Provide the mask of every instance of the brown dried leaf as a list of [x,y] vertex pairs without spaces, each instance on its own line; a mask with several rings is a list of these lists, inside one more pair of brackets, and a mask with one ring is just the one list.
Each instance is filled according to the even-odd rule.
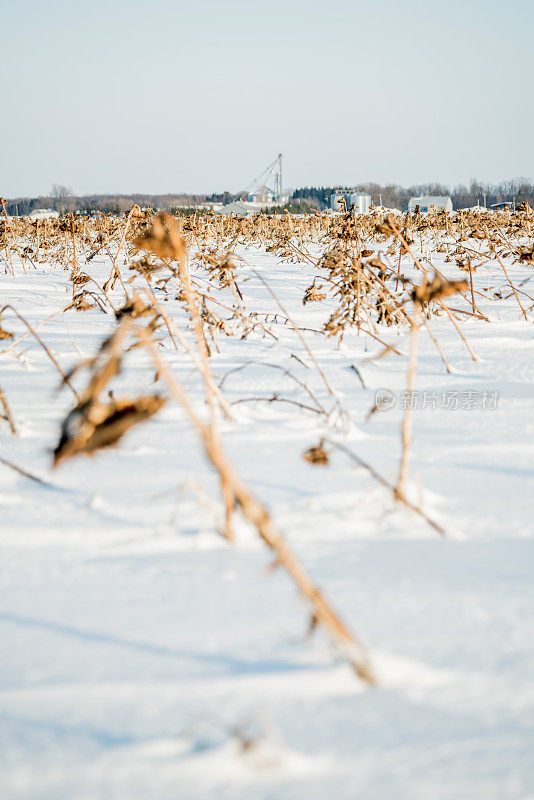
[[74,286],[75,285],[82,285],[90,281],[91,279],[90,277],[85,274],[81,273],[74,275],[71,276],[71,280]]
[[324,449],[321,441],[318,446],[313,446],[303,453],[303,458],[310,463],[316,465],[328,465],[329,459],[327,452]]
[[167,401],[158,395],[150,395],[131,400],[125,399],[112,401],[106,404],[99,402],[89,402],[78,406],[68,415],[63,424],[60,440],[54,454],[54,467],[64,460],[84,453],[91,454],[97,450],[116,445],[128,429],[156,414]]
[[130,317],[134,319],[145,316],[157,314],[156,310],[151,305],[145,304],[137,294],[134,294],[132,298],[123,306],[115,312],[116,319],[120,320],[124,317]]
[[420,305],[428,303],[432,301],[441,299],[459,292],[467,290],[468,284],[466,280],[457,281],[444,279],[436,275],[431,282],[426,282],[415,288],[412,293],[412,298],[414,302]]
[[94,303],[90,303],[86,298],[86,293],[82,292],[74,296],[73,301],[70,306],[70,308],[74,308],[79,311],[85,311],[90,310],[96,307]]
[[534,264],[534,245],[530,246],[522,247],[519,250],[519,261],[527,263]]
[[139,236],[134,241],[134,245],[141,250],[148,250],[154,253],[161,258],[168,258],[178,260],[185,258],[186,250],[184,240],[180,235],[176,221],[172,215],[162,213],[154,218],[148,230]]
[[0,326],[0,340],[8,339],[12,339],[14,338],[14,334],[5,330]]
[[398,232],[398,230],[394,216],[392,214],[388,214],[386,218],[381,222],[376,223],[375,229],[377,233],[381,233],[386,235],[390,235],[394,234]]
[[379,257],[373,257],[366,262],[367,265],[378,269],[382,271],[386,270],[388,269],[387,265],[383,262],[381,260]]
[[309,302],[315,302],[320,301],[326,298],[326,292],[320,291],[320,287],[318,287],[314,284],[313,284],[306,288],[302,303],[305,305]]

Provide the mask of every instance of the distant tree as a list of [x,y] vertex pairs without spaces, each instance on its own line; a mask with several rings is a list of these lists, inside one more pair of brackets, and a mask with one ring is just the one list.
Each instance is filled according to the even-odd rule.
[[[9,198],[6,205],[8,214],[26,215],[36,208],[54,207],[62,213],[66,211],[117,213],[121,210],[129,210],[133,204],[162,210],[191,208],[201,202],[231,202],[241,196],[228,191],[209,195],[177,194],[154,195],[142,194],[107,195],[99,194],[75,197],[69,187],[54,184],[50,196]],[[406,187],[395,184],[361,183],[353,189],[370,193],[373,204],[405,211],[410,197],[421,195],[450,195],[455,209],[465,208],[484,203],[484,197],[489,208],[495,203],[527,201],[534,208],[534,182],[528,178],[520,177],[494,184],[473,180],[467,185],[462,184],[451,187],[436,183],[419,184]],[[293,191],[291,202],[296,210],[300,200],[311,207],[327,208],[333,187],[300,187]]]
[[228,191],[225,191],[221,193],[214,193],[206,197],[204,201],[211,203],[217,203],[228,204],[238,199],[240,195],[238,194],[233,194]]
[[281,214],[288,212],[292,214],[307,214],[315,212],[319,209],[319,203],[313,199],[309,201],[298,199],[292,199],[286,205],[275,206],[264,209],[261,213],[266,215]]
[[74,204],[73,193],[71,188],[67,186],[58,184],[53,184],[51,192],[51,195],[53,199],[54,208],[61,213],[64,213],[69,210],[73,210]]
[[292,196],[294,200],[304,200],[322,209],[328,208],[329,200],[331,193],[335,190],[331,187],[302,187],[304,188],[295,189]]

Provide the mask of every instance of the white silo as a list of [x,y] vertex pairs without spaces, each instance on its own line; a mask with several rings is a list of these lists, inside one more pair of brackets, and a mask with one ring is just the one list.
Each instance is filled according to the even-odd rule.
[[370,194],[363,192],[358,192],[350,195],[349,199],[349,203],[353,205],[355,213],[359,214],[363,214],[368,213],[370,208],[372,199]]
[[344,211],[346,204],[346,198],[344,194],[338,191],[336,191],[330,195],[330,208],[335,211]]

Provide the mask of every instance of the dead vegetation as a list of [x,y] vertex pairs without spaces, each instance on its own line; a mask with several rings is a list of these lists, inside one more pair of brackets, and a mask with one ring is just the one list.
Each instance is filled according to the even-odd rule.
[[[244,248],[274,253],[282,262],[305,262],[314,269],[313,282],[302,292],[302,304],[327,303],[329,310],[321,330],[312,333],[342,339],[349,330],[368,336],[382,348],[378,357],[401,357],[401,350],[388,343],[388,330],[405,330],[412,334],[407,369],[407,391],[414,391],[419,331],[426,328],[448,371],[451,367],[430,325],[434,318],[446,318],[456,330],[475,361],[476,357],[461,327],[465,318],[488,319],[479,309],[481,299],[497,303],[507,292],[513,295],[524,319],[534,306],[534,299],[510,280],[509,266],[516,263],[533,267],[532,212],[527,204],[513,213],[459,212],[452,216],[445,213],[355,216],[352,212],[294,217],[290,215],[237,218],[205,214],[181,217],[143,212],[136,206],[125,216],[65,217],[61,220],[0,218],[0,263],[6,275],[41,269],[44,264],[64,271],[71,297],[68,304],[57,313],[93,311],[113,315],[115,327],[94,356],[66,373],[32,327],[17,340],[9,329],[9,314],[22,318],[10,305],[1,309],[0,334],[5,353],[28,335],[37,338],[77,401],[64,420],[53,458],[54,463],[116,445],[131,427],[151,418],[172,398],[181,408],[197,432],[205,452],[218,475],[225,512],[225,537],[234,540],[233,517],[239,511],[274,554],[273,568],[285,568],[310,608],[311,628],[324,627],[361,678],[372,685],[376,680],[366,651],[341,620],[289,548],[264,505],[256,498],[226,454],[219,428],[220,413],[235,424],[235,415],[209,365],[221,337],[277,339],[282,329],[299,338],[310,368],[318,373],[327,396],[319,398],[287,368],[282,371],[303,393],[299,401],[276,392],[266,397],[243,398],[235,402],[285,402],[321,416],[329,429],[341,431],[348,423],[335,389],[307,341],[307,332],[296,323],[258,271],[247,268],[239,254]],[[112,386],[119,373],[127,376],[127,354],[142,347],[150,359],[161,391],[117,398]],[[395,487],[362,461],[361,465],[404,506],[420,515],[438,534],[446,531],[407,497],[412,417],[407,409],[401,430],[402,454],[399,476]],[[188,352],[203,381],[206,409],[195,409],[165,359],[165,348]],[[247,270],[261,282],[277,304],[278,312],[270,315],[256,311],[242,281]],[[328,469],[331,447],[338,448],[358,463],[358,456],[341,444],[324,439],[302,454],[310,464]],[[482,266],[493,260],[502,265],[503,283],[493,288],[478,280]],[[100,285],[90,273],[96,257],[107,260],[110,276]],[[187,313],[188,326],[179,325],[164,308],[170,297]],[[1,389],[0,402],[12,433],[17,434],[16,417]],[[433,265],[432,253],[444,254],[454,273],[447,277]],[[85,386],[77,387],[83,374],[87,375]]]

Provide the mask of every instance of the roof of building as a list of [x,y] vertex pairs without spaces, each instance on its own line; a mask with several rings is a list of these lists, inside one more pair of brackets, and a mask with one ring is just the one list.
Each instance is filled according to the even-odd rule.
[[59,212],[53,209],[38,208],[30,211],[29,217],[34,219],[37,218],[59,218]]
[[416,202],[423,201],[427,205],[436,205],[445,203],[453,200],[448,196],[433,196],[428,195],[424,196],[415,196],[410,198],[410,202]]
[[259,213],[262,207],[260,204],[248,202],[243,200],[239,200],[213,210],[224,215],[233,215],[231,214],[246,216]]

